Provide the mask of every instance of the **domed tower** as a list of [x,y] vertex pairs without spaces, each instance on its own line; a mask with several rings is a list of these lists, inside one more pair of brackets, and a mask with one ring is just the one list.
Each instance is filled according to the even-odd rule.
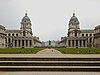
[[78,33],[80,29],[79,25],[80,23],[75,15],[75,13],[73,13],[73,15],[70,20],[69,23],[68,36],[73,36],[73,37],[78,35]]
[[21,30],[21,35],[24,36],[32,36],[32,30],[31,26],[32,26],[30,19],[27,15],[27,12],[26,12],[24,17],[22,18],[20,30]]

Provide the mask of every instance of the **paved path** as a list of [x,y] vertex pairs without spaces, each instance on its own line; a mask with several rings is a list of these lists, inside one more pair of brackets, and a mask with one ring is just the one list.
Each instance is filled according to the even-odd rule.
[[38,54],[49,54],[47,55],[52,54],[58,54],[56,55],[61,54],[63,54],[57,50],[50,48],[52,49],[47,49],[49,48],[42,50],[37,53]]
[[62,58],[62,57],[65,58],[100,58],[100,54],[0,54],[0,57],[25,57],[29,58],[27,57],[31,58],[29,57],[36,58],[44,58],[42,57],[51,58],[49,57],[57,58],[55,57],[59,58],[57,57]]
[[100,72],[0,72],[0,75],[100,75]]

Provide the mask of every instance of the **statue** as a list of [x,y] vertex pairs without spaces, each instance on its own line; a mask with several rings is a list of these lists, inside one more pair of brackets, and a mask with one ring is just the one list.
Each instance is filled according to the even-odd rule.
[[49,45],[51,45],[51,41],[49,39]]
[[49,39],[49,43],[48,48],[51,48],[51,41]]

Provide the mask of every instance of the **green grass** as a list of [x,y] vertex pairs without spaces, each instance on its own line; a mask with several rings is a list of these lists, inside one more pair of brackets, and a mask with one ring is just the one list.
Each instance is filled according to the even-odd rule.
[[0,54],[35,54],[39,51],[45,49],[43,48],[3,48],[5,49],[0,49]]
[[64,54],[100,54],[100,49],[88,48],[56,48],[56,50],[57,50]]

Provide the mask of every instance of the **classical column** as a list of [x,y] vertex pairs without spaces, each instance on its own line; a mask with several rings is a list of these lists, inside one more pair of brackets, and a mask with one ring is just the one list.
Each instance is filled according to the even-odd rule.
[[13,47],[15,47],[15,40],[13,40]]
[[68,47],[68,40],[66,40],[66,47]]
[[78,40],[78,47],[80,47],[80,40]]
[[32,47],[34,47],[34,41],[32,39]]
[[87,47],[87,41],[85,39],[85,47]]
[[22,49],[22,40],[20,40],[20,46]]
[[74,40],[74,47],[76,47],[76,40]]
[[67,40],[67,47],[69,47],[69,40]]
[[6,43],[7,48],[8,46],[8,38],[7,36]]

